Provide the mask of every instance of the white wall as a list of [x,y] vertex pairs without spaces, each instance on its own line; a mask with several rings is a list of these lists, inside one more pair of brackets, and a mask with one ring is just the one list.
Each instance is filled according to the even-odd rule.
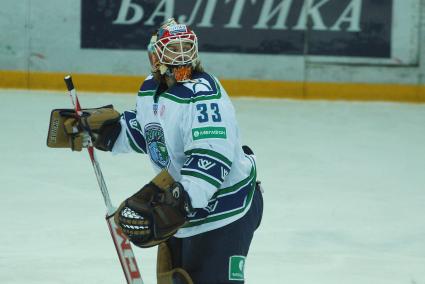
[[[146,75],[149,69],[146,51],[85,49],[80,49],[80,25],[81,1],[71,0],[56,1],[52,0],[2,0],[0,16],[0,70],[27,70],[33,72],[103,73],[107,74]],[[425,51],[425,14],[424,10],[425,0],[394,0],[392,59],[352,59],[347,65],[347,59],[311,56],[290,56],[202,53],[201,58],[206,69],[222,78],[264,79],[268,80],[340,82],[390,83],[415,84],[423,82],[423,71],[425,63],[422,55]]]

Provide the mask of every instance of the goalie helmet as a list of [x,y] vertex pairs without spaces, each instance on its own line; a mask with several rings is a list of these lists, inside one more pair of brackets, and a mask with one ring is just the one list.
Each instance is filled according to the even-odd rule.
[[160,72],[161,75],[173,75],[177,82],[183,82],[189,80],[191,77],[192,71],[198,62],[198,44],[196,34],[185,25],[183,24],[179,24],[172,18],[160,27],[156,34],[153,35],[148,46],[148,52],[152,70],[152,72]]

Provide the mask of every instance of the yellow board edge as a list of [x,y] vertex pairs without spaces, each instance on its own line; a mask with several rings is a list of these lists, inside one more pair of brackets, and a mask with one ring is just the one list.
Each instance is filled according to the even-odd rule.
[[[233,97],[279,98],[286,99],[329,100],[377,101],[388,101],[418,103],[425,103],[425,85],[390,84],[352,83],[320,82],[302,82],[259,80],[240,80],[219,78],[227,92]],[[141,84],[145,78],[144,76],[115,75],[103,74],[84,74],[78,73],[73,75],[75,87],[81,91],[104,92],[137,93]],[[56,73],[0,70],[0,88],[5,88],[39,90],[65,90],[63,79],[66,73],[54,72]]]

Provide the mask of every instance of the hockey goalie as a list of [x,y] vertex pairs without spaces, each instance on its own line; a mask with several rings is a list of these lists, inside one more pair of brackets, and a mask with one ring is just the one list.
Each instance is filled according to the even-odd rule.
[[245,263],[254,232],[260,225],[263,209],[263,200],[259,185],[254,154],[249,147],[241,145],[234,108],[225,90],[216,77],[204,71],[198,56],[198,40],[196,35],[188,26],[178,23],[173,19],[169,19],[153,34],[147,49],[151,65],[151,73],[143,82],[137,96],[136,110],[119,113],[111,106],[83,110],[81,117],[76,117],[73,110],[54,110],[51,115],[57,125],[49,136],[56,138],[48,141],[49,147],[68,148],[78,151],[87,146],[88,136],[96,149],[118,153],[147,154],[157,175],[139,190],[121,203],[114,216],[115,221],[134,245],[142,248],[158,246],[157,273],[158,283],[194,283],[198,284],[243,283]]

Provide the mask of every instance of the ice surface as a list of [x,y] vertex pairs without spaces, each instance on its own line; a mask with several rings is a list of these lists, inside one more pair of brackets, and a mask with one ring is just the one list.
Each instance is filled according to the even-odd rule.
[[[364,103],[243,99],[234,99],[242,135],[243,142],[252,146],[258,157],[259,176],[265,188],[265,209],[262,226],[256,233],[246,265],[246,283],[349,284],[425,284],[425,105],[381,103]],[[86,152],[76,153],[60,149],[48,149],[45,144],[50,112],[52,108],[70,108],[70,101],[65,92],[1,90],[0,95],[1,146],[0,183],[1,222],[0,247],[0,283],[124,283],[124,278],[104,218],[105,208]],[[137,190],[154,175],[146,156],[136,154],[115,156],[98,152],[100,163],[113,200],[116,204]],[[121,111],[134,108],[135,96],[123,95],[79,93],[83,107],[94,107],[112,103]],[[136,249],[135,251],[146,284],[155,283],[155,249]]]

